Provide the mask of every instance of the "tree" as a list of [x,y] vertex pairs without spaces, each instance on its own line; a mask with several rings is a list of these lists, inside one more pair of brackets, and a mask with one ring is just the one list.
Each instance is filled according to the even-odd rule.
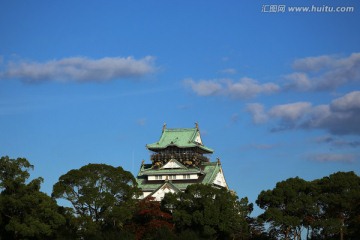
[[349,238],[358,236],[360,225],[360,177],[353,172],[337,172],[321,179],[313,181],[313,183],[316,187],[319,194],[317,203],[320,209],[319,221],[317,222],[319,235],[324,236],[328,239],[338,237],[336,238],[342,240],[346,237]]
[[[155,201],[151,198],[145,198],[137,203],[136,210],[127,228],[131,231],[136,234],[136,239],[163,239],[169,240],[176,237],[173,232],[174,226],[171,214],[162,210],[160,202]],[[162,234],[165,236],[162,238]]]
[[62,228],[57,229],[56,238],[52,238],[55,239],[59,240],[68,239],[78,239],[78,233],[77,228],[78,230],[77,218],[75,217],[73,208],[60,206],[58,207],[58,211],[65,219],[65,223],[60,227]]
[[239,201],[237,195],[223,188],[218,189],[209,185],[195,184],[187,187],[186,191],[175,194],[166,194],[162,202],[162,206],[172,211],[173,215],[173,220],[178,232],[189,232],[197,233],[198,237],[209,239],[242,239],[242,237],[246,237],[248,233],[248,226],[245,218],[252,212],[252,204],[248,203],[247,198],[244,198]]
[[310,228],[313,220],[317,213],[317,209],[315,203],[315,199],[313,195],[313,189],[310,183],[297,177],[295,178],[290,178],[284,181],[277,183],[275,188],[272,190],[262,191],[259,195],[256,204],[265,211],[262,215],[258,216],[270,224],[270,235],[277,237],[281,236],[285,239],[290,239],[291,236],[295,239],[301,239],[301,235],[302,227]]
[[44,193],[40,192],[40,185],[44,179],[38,177],[27,183],[26,182],[30,175],[29,171],[34,167],[24,158],[11,159],[6,156],[0,158],[0,188],[1,192],[0,197],[0,239],[44,239],[55,238],[57,230],[65,223],[64,217],[57,211],[58,209],[56,202]]
[[298,178],[290,178],[284,181],[277,183],[273,190],[261,191],[256,202],[265,211],[260,217],[270,224],[269,232],[271,236],[277,237],[301,239],[301,228],[304,227],[308,229],[307,236],[309,240],[309,233],[311,229],[311,239],[347,239],[356,239],[359,234],[360,224],[360,178],[353,172],[338,172],[326,177],[309,182]]
[[121,167],[115,167],[104,164],[89,164],[78,169],[72,170],[60,177],[58,182],[54,186],[52,196],[56,198],[63,198],[71,202],[74,208],[79,221],[79,229],[85,234],[91,235],[107,229],[121,229],[126,221],[131,218],[134,207],[135,198],[138,193],[135,179],[130,172],[126,171]]
[[250,237],[249,239],[254,240],[275,240],[278,239],[274,237],[270,237],[265,228],[263,219],[258,217],[252,218],[254,217],[249,217],[248,220],[249,227]]

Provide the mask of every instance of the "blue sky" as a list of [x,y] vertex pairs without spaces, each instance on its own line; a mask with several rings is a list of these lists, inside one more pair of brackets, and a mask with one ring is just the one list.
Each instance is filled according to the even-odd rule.
[[[296,0],[176,1],[8,1],[0,0],[0,156],[25,157],[36,167],[31,176],[45,178],[42,190],[50,194],[53,185],[62,174],[89,163],[104,163],[122,167],[136,175],[143,158],[148,163],[150,154],[144,144],[158,141],[163,123],[167,123],[168,128],[194,127],[194,123],[198,121],[204,143],[215,150],[212,160],[220,157],[228,184],[241,197],[247,196],[254,203],[260,191],[273,188],[278,181],[297,176],[309,180],[323,177],[337,171],[354,171],[360,175],[360,28],[360,5],[358,0],[312,0],[300,1]],[[354,7],[354,12],[289,12],[288,6],[313,6]],[[286,6],[285,12],[261,12],[270,6]]]

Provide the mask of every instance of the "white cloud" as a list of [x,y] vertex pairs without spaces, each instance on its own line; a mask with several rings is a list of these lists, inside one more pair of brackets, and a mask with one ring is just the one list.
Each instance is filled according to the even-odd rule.
[[317,119],[318,119],[317,123],[312,125],[319,128],[326,129],[331,133],[341,135],[346,135],[350,134],[359,135],[360,133],[360,91],[354,91],[332,101],[328,107],[327,112],[318,113]]
[[228,94],[236,98],[251,98],[256,96],[260,94],[269,94],[277,92],[279,90],[279,86],[273,83],[267,83],[261,84],[256,81],[256,80],[249,78],[245,77],[243,78],[242,78],[237,82],[228,81],[226,85],[226,94]]
[[310,90],[314,91],[333,90],[340,86],[353,82],[360,82],[360,53],[352,53],[350,56],[342,58],[334,56],[327,56],[311,57],[295,60],[293,64],[293,68],[296,72],[284,76],[287,81],[284,88],[289,89],[304,91]]
[[[293,62],[292,66],[295,71],[284,76],[285,83],[281,85],[276,84],[272,82],[262,83],[249,77],[244,77],[236,81],[229,79],[213,79],[196,81],[192,79],[183,81],[198,95],[203,96],[221,95],[235,98],[246,99],[255,97],[261,94],[271,94],[283,91],[295,90],[296,91],[316,91],[333,90],[346,84],[360,82],[360,53],[353,53],[349,56],[345,57],[341,57],[330,55],[326,55],[314,57],[309,57],[298,59]],[[221,70],[222,73],[235,74],[236,70],[232,68]]]
[[222,73],[232,75],[237,73],[237,70],[233,68],[226,68],[228,69],[224,69],[220,71]]
[[251,104],[247,104],[247,111],[251,113],[252,114],[253,122],[257,124],[264,123],[268,120],[268,117],[264,110],[264,106],[261,104],[257,103],[253,103]]
[[333,147],[338,147],[336,148],[343,147],[347,147],[356,148],[360,147],[360,141],[358,140],[349,140],[338,138],[336,138],[332,136],[326,135],[327,136],[322,136],[315,139],[317,143],[322,143],[329,144]]
[[300,59],[295,60],[292,66],[295,70],[300,71],[310,72],[313,71],[319,71],[323,69],[333,65],[335,61],[334,57],[326,55],[322,55],[324,56],[312,57],[308,57]]
[[290,129],[322,129],[332,134],[341,135],[360,135],[360,91],[354,91],[332,101],[330,104],[313,106],[308,102],[299,102],[274,106],[269,110],[267,112],[261,104],[248,104],[247,109],[251,114],[255,123],[264,123],[271,120],[276,126],[272,129],[275,131]]
[[304,91],[311,90],[313,86],[311,80],[306,73],[296,72],[285,76],[285,78],[287,81],[286,85],[285,86],[286,89],[295,89],[299,91]]
[[280,88],[279,86],[273,83],[266,83],[262,84],[253,79],[244,77],[239,80],[240,81],[234,82],[229,79],[202,80],[197,82],[191,79],[184,80],[184,83],[189,86],[196,94],[201,96],[222,95],[231,97],[235,98],[239,98],[243,99],[255,97],[260,94],[269,94],[277,92]]
[[323,128],[324,122],[327,119],[333,114],[330,109],[329,105],[317,105],[319,106],[314,106],[309,112],[305,121],[301,123],[301,127],[306,129],[319,128]]
[[315,141],[318,143],[330,143],[335,141],[335,140],[332,136],[328,135],[324,136],[321,136],[316,138]]
[[308,157],[308,159],[313,161],[320,162],[338,162],[347,163],[351,163],[355,162],[356,158],[356,156],[352,154],[326,153],[322,153],[324,154],[315,154]]
[[190,87],[197,95],[204,96],[209,96],[217,94],[222,90],[222,88],[221,84],[217,83],[216,81],[208,80],[202,80],[198,82],[193,81],[195,80],[189,79],[185,79],[184,82],[185,85]]
[[342,97],[334,100],[331,104],[330,106],[332,110],[341,112],[344,111],[353,111],[360,110],[360,91],[354,91]]
[[308,113],[311,108],[311,103],[307,102],[299,102],[295,103],[279,105],[273,107],[269,110],[268,114],[272,117],[278,118],[285,121],[296,121],[298,120],[303,116]]
[[154,58],[150,56],[137,60],[132,57],[107,57],[99,59],[92,59],[84,57],[75,57],[65,58],[58,60],[53,60],[41,63],[33,61],[23,61],[9,62],[0,76],[3,79],[20,79],[29,82],[52,81],[64,81],[89,82],[87,81],[102,82],[117,79],[141,77],[155,71],[154,62]]

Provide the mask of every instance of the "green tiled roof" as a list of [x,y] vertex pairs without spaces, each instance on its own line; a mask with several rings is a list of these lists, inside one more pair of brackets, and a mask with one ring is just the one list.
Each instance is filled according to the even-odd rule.
[[138,187],[142,189],[142,191],[154,191],[165,183],[161,180],[147,181],[147,175],[164,175],[179,174],[179,175],[192,173],[196,173],[200,174],[200,178],[193,180],[192,179],[186,180],[178,179],[180,180],[171,180],[171,183],[177,188],[184,191],[187,187],[189,185],[197,183],[206,184],[212,184],[216,177],[218,172],[220,171],[221,167],[219,162],[203,162],[200,168],[174,169],[152,169],[150,164],[143,164],[138,174],[137,179]]
[[199,130],[196,126],[196,128],[184,128],[168,129],[164,128],[161,136],[159,141],[151,144],[147,144],[146,147],[150,150],[156,151],[156,150],[168,148],[166,147],[170,146],[175,146],[181,148],[192,148],[197,147],[201,149],[207,153],[213,153],[212,149],[205,146],[200,142],[195,140],[200,139],[201,139]]
[[213,162],[209,162],[207,163],[203,163],[203,165],[205,165],[204,169],[205,175],[204,179],[202,183],[204,184],[208,184],[212,183],[215,179],[217,175],[221,168],[219,162],[211,163]]

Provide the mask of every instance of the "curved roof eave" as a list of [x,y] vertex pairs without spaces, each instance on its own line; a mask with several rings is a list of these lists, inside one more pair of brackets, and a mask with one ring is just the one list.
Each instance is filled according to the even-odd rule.
[[197,147],[209,153],[213,153],[214,151],[214,150],[204,146],[195,144],[193,145],[184,146],[180,146],[176,144],[170,144],[163,146],[148,146],[151,145],[155,145],[156,143],[152,144],[147,144],[146,147],[150,150],[157,150],[166,149],[168,147],[174,146],[180,148],[193,148]]

